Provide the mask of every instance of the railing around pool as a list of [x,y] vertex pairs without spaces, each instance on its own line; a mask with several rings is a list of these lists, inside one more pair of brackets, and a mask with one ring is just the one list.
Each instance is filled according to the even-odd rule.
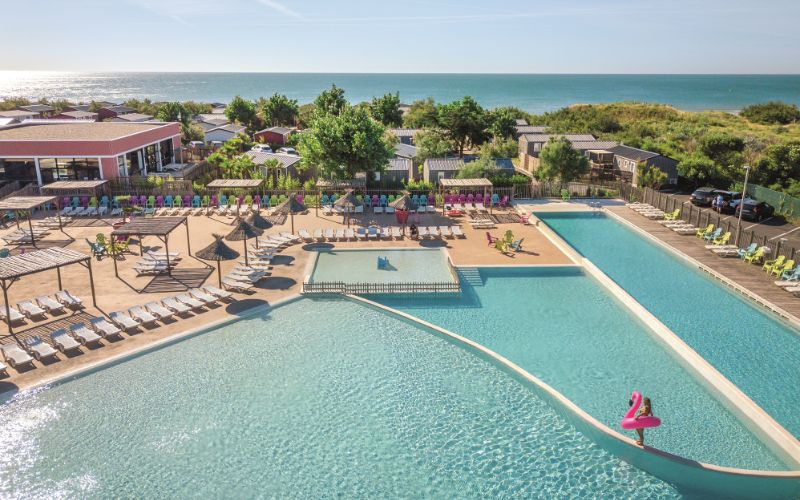
[[307,294],[387,294],[410,293],[460,293],[461,290],[459,282],[410,282],[388,283],[355,283],[333,282],[304,282],[302,293]]

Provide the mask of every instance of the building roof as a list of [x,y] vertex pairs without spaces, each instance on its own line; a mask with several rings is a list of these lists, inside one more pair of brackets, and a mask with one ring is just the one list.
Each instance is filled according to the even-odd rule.
[[61,115],[78,119],[87,118],[95,118],[99,115],[93,112],[78,110],[74,111],[65,111],[59,114]]
[[497,168],[514,170],[515,168],[512,159],[508,158],[495,158],[494,160],[497,167]]
[[133,113],[137,110],[126,106],[118,105],[113,105],[111,106],[106,106],[102,108],[113,112],[119,115],[122,114]]
[[113,122],[78,122],[58,120],[52,120],[45,123],[40,123],[27,125],[23,124],[0,129],[0,141],[110,141],[141,132],[150,130],[170,125],[165,123]]
[[570,141],[574,149],[583,150],[581,151],[590,150],[609,150],[617,145],[618,143],[611,141],[598,141]]
[[186,222],[186,217],[177,217],[137,218],[127,223],[112,231],[111,236],[134,236],[138,235],[145,236],[165,236],[182,224]]
[[80,191],[93,191],[97,188],[104,185],[110,181],[107,180],[90,180],[86,181],[56,181],[42,186],[42,190]]
[[618,156],[637,161],[637,162],[644,161],[659,155],[658,153],[648,151],[623,145],[614,145],[616,146],[606,149]]
[[49,112],[56,110],[51,106],[43,104],[32,104],[34,105],[21,106],[20,105],[18,109],[36,113]]
[[292,133],[293,129],[285,127],[277,126],[266,128],[257,132],[256,134],[264,133],[266,132],[270,132],[282,135],[286,135]]
[[206,187],[217,188],[254,188],[259,187],[263,183],[264,179],[216,179],[208,183]]
[[11,118],[18,118],[23,119],[27,117],[33,117],[38,113],[34,112],[21,110],[9,110],[7,111],[0,111],[0,117]]
[[201,113],[203,114],[198,114],[193,117],[195,121],[202,122],[208,122],[212,120],[216,121],[219,120],[223,120],[228,121],[226,116],[224,114],[214,113]]
[[70,249],[58,247],[53,247],[47,249],[31,251],[26,251],[25,253],[4,258],[2,267],[0,265],[0,279],[6,280],[13,279],[39,272],[45,271],[72,264],[89,261],[92,257]]
[[527,125],[527,123],[523,125],[516,125],[516,132],[519,134],[544,134],[547,128],[546,126],[541,126]]
[[516,126],[527,126],[528,124],[527,120],[523,119],[516,119],[515,122]]
[[89,111],[89,109],[90,105],[86,104],[87,105],[80,104],[76,104],[74,105],[70,105],[65,107],[78,111]]
[[126,113],[118,116],[113,119],[118,120],[129,122],[139,122],[153,120],[154,118],[153,116],[139,113],[131,112],[133,113]]
[[56,196],[10,196],[0,200],[0,210],[23,211],[30,211],[38,207],[47,203],[50,203],[56,200]]
[[224,125],[211,129],[205,132],[207,134],[214,131],[224,131],[232,133],[237,134],[246,130],[246,126],[235,124],[229,123]]
[[230,123],[228,119],[223,116],[221,117],[205,119],[198,123],[204,123],[212,126],[212,128],[226,125]]
[[597,139],[591,134],[524,134],[520,137],[528,142],[538,142],[545,143],[552,138],[564,137],[572,142],[577,141],[593,141]]
[[18,122],[17,118],[0,117],[0,127],[1,127],[13,124]]
[[404,158],[414,158],[417,153],[417,148],[412,145],[401,143],[396,143],[394,147],[395,155]]
[[423,129],[411,128],[391,128],[387,130],[399,138],[402,137],[413,137]]
[[489,187],[493,186],[492,182],[488,179],[484,178],[478,178],[464,179],[453,178],[449,179],[439,179],[439,183],[443,188],[452,187]]
[[279,161],[283,168],[288,168],[301,161],[301,157],[296,155],[291,155],[279,153],[273,153],[254,151],[249,151],[245,153],[254,163],[260,165],[271,159],[275,159]]
[[464,161],[460,158],[431,158],[424,161],[429,170],[443,171],[452,170],[461,170],[464,166]]
[[393,158],[389,160],[389,164],[386,171],[403,171],[408,172],[412,165],[412,161],[408,158]]

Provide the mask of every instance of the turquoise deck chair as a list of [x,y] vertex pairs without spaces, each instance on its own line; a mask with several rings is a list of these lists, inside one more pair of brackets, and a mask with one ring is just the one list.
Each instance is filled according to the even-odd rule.
[[268,208],[270,205],[270,197],[267,193],[261,197],[260,206],[262,208]]
[[219,206],[227,206],[228,204],[228,199],[226,195],[225,194],[221,194],[218,200]]
[[192,200],[192,207],[195,208],[199,208],[201,205],[201,199],[199,195],[195,195]]
[[321,205],[327,205],[329,202],[329,198],[327,194],[323,194],[321,200]]
[[167,195],[164,199],[164,206],[167,207],[172,207],[173,205],[173,199],[172,195]]

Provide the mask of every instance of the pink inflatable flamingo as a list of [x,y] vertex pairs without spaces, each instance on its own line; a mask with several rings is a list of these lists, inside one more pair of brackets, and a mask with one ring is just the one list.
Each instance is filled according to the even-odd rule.
[[634,391],[631,396],[630,407],[621,422],[621,426],[623,429],[630,430],[646,428],[652,428],[660,426],[661,421],[658,417],[652,416],[642,416],[637,419],[636,414],[642,402],[642,396],[640,392]]

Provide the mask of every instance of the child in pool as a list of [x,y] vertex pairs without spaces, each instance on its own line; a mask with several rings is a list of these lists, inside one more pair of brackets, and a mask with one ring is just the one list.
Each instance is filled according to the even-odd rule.
[[[635,418],[637,419],[644,416],[653,416],[652,409],[650,398],[644,397],[642,402],[642,406],[639,410]],[[637,445],[643,446],[644,442],[644,428],[637,428],[636,431],[639,436],[639,440],[637,440]]]

